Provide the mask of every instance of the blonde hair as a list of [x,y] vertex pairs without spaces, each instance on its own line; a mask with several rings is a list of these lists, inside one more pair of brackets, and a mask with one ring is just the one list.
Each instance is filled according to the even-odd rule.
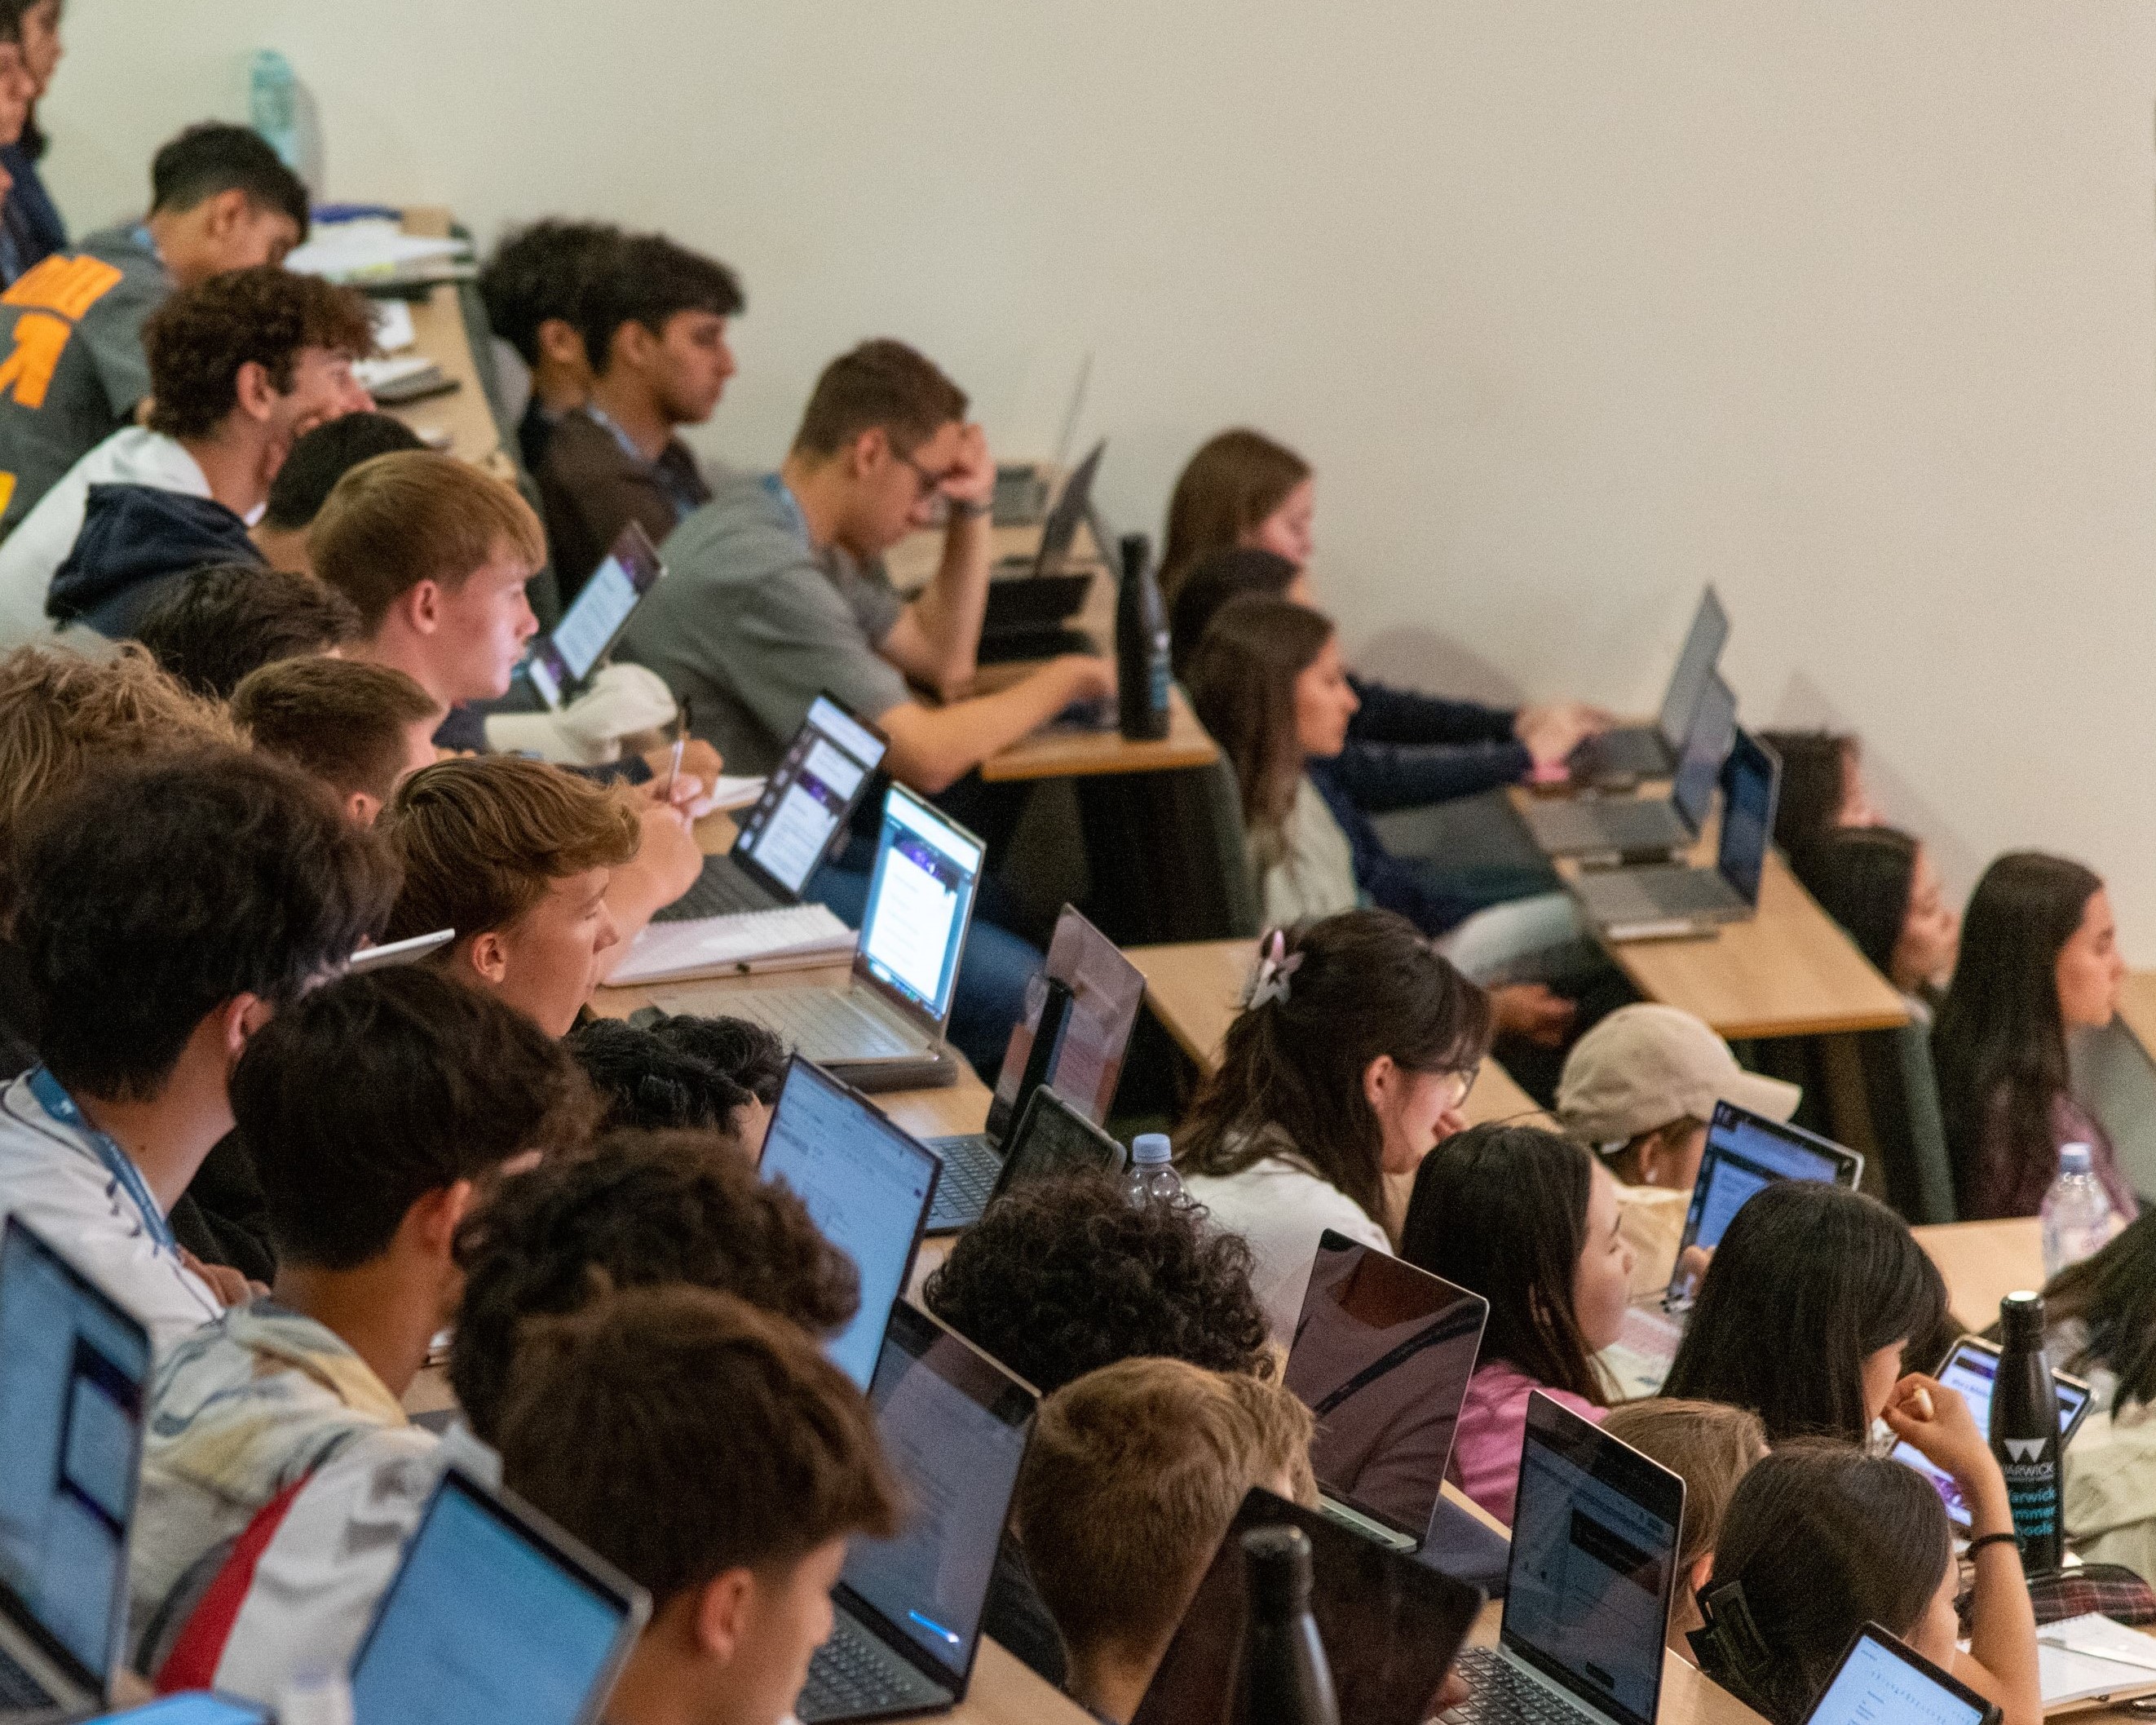
[[480,568],[506,551],[536,572],[547,561],[544,531],[530,506],[512,487],[453,457],[428,449],[382,454],[351,469],[337,483],[308,531],[309,549],[316,576],[352,601],[368,634],[378,629],[396,598],[424,580],[454,593]]
[[1208,1371],[1178,1360],[1152,1358],[1121,1361],[1077,1378],[1044,1401],[1017,1487],[1014,1515],[1036,1587],[1075,1655],[1107,1645],[1156,1656],[1174,1629],[1244,1497],[1252,1486],[1286,1473],[1300,1502],[1317,1501],[1308,1451],[1314,1423],[1305,1406],[1278,1383]]
[[1749,1410],[1702,1400],[1656,1397],[1613,1407],[1603,1421],[1604,1430],[1681,1476],[1686,1487],[1678,1558],[1685,1572],[1715,1548],[1730,1504],[1742,1480],[1769,1449],[1764,1425]]
[[1194,454],[1179,475],[1169,504],[1159,578],[1163,598],[1172,605],[1187,572],[1199,560],[1213,552],[1235,547],[1277,510],[1296,485],[1312,475],[1310,465],[1287,447],[1255,430],[1235,428],[1216,434]]

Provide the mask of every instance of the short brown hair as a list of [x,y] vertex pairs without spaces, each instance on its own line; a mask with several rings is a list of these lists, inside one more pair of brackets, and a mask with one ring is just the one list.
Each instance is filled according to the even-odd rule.
[[134,634],[161,666],[198,693],[228,700],[249,672],[275,660],[344,647],[358,639],[361,625],[357,611],[345,597],[311,576],[252,562],[204,565],[176,584],[145,614]]
[[1656,1397],[1613,1407],[1603,1422],[1607,1431],[1681,1476],[1686,1488],[1678,1561],[1685,1571],[1715,1548],[1727,1509],[1739,1483],[1768,1450],[1765,1427],[1757,1414],[1747,1409],[1696,1399]]
[[478,570],[506,550],[535,572],[546,562],[546,542],[538,517],[515,489],[447,454],[429,450],[387,453],[361,463],[339,480],[309,529],[309,549],[316,574],[354,603],[368,632],[377,629],[398,597],[424,580],[454,593]]
[[271,264],[220,274],[172,295],[144,323],[141,336],[154,398],[147,422],[151,429],[177,438],[207,436],[235,408],[239,371],[248,362],[260,363],[280,393],[291,389],[300,351],[313,347],[359,357],[372,351],[372,322],[367,302],[357,291]]
[[1285,1387],[1246,1376],[1212,1373],[1180,1361],[1154,1358],[1128,1360],[1100,1368],[1058,1390],[1043,1403],[1017,1486],[1014,1511],[1021,1543],[1039,1592],[1073,1652],[1109,1646],[1132,1656],[1158,1656],[1249,1489],[1285,1471],[1304,1503],[1316,1501],[1308,1452],[1313,1423],[1308,1409]]
[[894,339],[869,340],[830,362],[818,378],[793,444],[795,450],[820,457],[830,457],[869,429],[883,429],[901,452],[909,451],[933,436],[942,425],[964,418],[968,398],[938,367],[916,350]]
[[856,1533],[888,1538],[897,1530],[899,1498],[865,1399],[803,1332],[726,1294],[679,1285],[614,1292],[582,1313],[537,1324],[520,1354],[499,1439],[505,1482],[650,1592],[657,1607],[729,1570],[791,1565],[829,1540]]
[[404,728],[441,716],[441,705],[409,675],[392,667],[321,655],[283,660],[262,666],[244,679],[233,696],[232,715],[248,730],[256,747],[282,757],[331,785],[342,798],[361,792],[386,803],[405,760]]
[[408,778],[383,813],[380,825],[403,870],[403,887],[392,913],[388,938],[393,939],[453,927],[462,939],[512,925],[543,898],[550,883],[594,868],[620,866],[634,858],[641,839],[638,817],[624,802],[593,783],[548,763],[510,755],[439,761]]
[[1170,501],[1160,572],[1163,598],[1172,604],[1186,572],[1201,557],[1239,545],[1244,534],[1260,526],[1312,471],[1308,464],[1291,449],[1253,429],[1233,429],[1217,434],[1194,453],[1178,478]]

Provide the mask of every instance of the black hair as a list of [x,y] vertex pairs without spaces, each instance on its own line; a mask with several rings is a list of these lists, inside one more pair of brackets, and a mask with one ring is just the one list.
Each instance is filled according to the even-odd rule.
[[18,843],[16,934],[44,1014],[39,1052],[62,1084],[96,1098],[145,1100],[156,1096],[205,1016],[244,993],[281,1010],[385,925],[396,886],[395,867],[379,838],[348,823],[328,793],[292,767],[222,749],[95,773],[40,807]]
[[1301,571],[1296,564],[1275,552],[1255,547],[1232,547],[1205,555],[1192,565],[1176,592],[1171,611],[1171,660],[1173,675],[1180,680],[1214,615],[1231,601],[1245,596],[1281,599]]
[[309,198],[305,185],[266,141],[248,127],[207,121],[187,128],[157,150],[151,164],[151,211],[183,213],[228,190],[241,190],[256,207],[285,213],[296,223],[300,240],[305,241],[310,228]]
[[750,1020],[721,1015],[672,1014],[654,1018],[645,1026],[663,1042],[702,1061],[743,1088],[767,1106],[776,1106],[789,1063],[787,1045],[773,1030]]
[[2150,1209],[2095,1254],[2061,1270],[2043,1290],[2047,1322],[2054,1325],[2077,1319],[2086,1331],[2087,1343],[2069,1358],[2053,1348],[2053,1364],[2076,1373],[2101,1366],[2118,1378],[2114,1412],[2138,1404],[2156,1405],[2156,1209]]
[[352,468],[376,455],[425,449],[424,440],[398,418],[379,411],[347,413],[321,424],[296,440],[271,485],[263,518],[264,526],[282,531],[296,531],[309,526],[339,480]]
[[1858,740],[1854,735],[1822,731],[1766,731],[1758,734],[1781,762],[1774,841],[1792,860],[1836,827],[1858,754]]
[[722,1071],[648,1030],[617,1020],[593,1018],[572,1029],[566,1045],[605,1102],[608,1126],[653,1128],[696,1128],[731,1132],[735,1111],[755,1101],[752,1093]]
[[1594,1155],[1574,1140],[1539,1128],[1491,1122],[1470,1128],[1439,1142],[1418,1168],[1399,1243],[1402,1260],[1479,1294],[1490,1303],[1480,1358],[1507,1360],[1540,1384],[1606,1405],[1609,1392],[1578,1325],[1572,1296],[1579,1263],[1587,1246],[1587,1215],[1593,1175]]
[[509,342],[529,366],[539,362],[538,330],[543,322],[559,319],[581,329],[583,300],[599,267],[624,239],[620,228],[612,223],[549,218],[535,222],[505,234],[476,282],[493,331]]
[[208,565],[189,574],[160,598],[139,624],[135,634],[162,669],[196,693],[228,701],[246,675],[264,664],[346,646],[359,638],[362,626],[358,611],[341,593],[311,577],[253,562]]
[[1912,836],[1889,827],[1839,829],[1816,840],[1803,855],[1798,871],[1807,888],[1881,973],[1888,975],[1907,916],[1919,845]]
[[1270,1377],[1273,1369],[1266,1319],[1251,1286],[1252,1253],[1241,1235],[1209,1230],[1197,1209],[1172,1205],[1132,1205],[1116,1179],[1095,1171],[1049,1177],[1022,1185],[998,1199],[973,1227],[959,1235],[947,1259],[927,1279],[921,1301],[932,1313],[1046,1394],[1100,1367],[1143,1355],[1171,1358],[1212,1370]]
[[334,1271],[354,1269],[385,1252],[413,1203],[460,1180],[481,1181],[501,1163],[536,1148],[557,1152],[580,1143],[596,1110],[586,1085],[562,1047],[521,1014],[428,966],[404,966],[331,981],[275,1016],[254,1037],[234,1069],[230,1093],[239,1143],[260,1178],[270,1233],[280,1260]]
[[1862,1368],[1869,1356],[1897,1343],[1928,1349],[1946,1322],[1947,1296],[1940,1273],[1901,1219],[1878,1199],[1829,1183],[1788,1179],[1768,1185],[1746,1202],[1731,1221],[1714,1255],[1662,1393],[1748,1408],[1759,1415],[1772,1442],[1815,1435],[1861,1445],[1868,1435],[1871,1416],[1863,1402]]
[[669,319],[683,311],[696,311],[730,318],[745,309],[746,299],[737,276],[726,264],[683,247],[660,234],[628,237],[607,251],[596,263],[586,291],[579,296],[576,321],[593,372],[603,374],[608,367],[613,337],[624,324],[634,321],[656,336],[661,335]]

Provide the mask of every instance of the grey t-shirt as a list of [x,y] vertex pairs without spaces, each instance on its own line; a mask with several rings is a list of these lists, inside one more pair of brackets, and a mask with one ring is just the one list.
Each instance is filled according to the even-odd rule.
[[692,704],[695,732],[718,747],[732,773],[764,773],[776,764],[818,694],[826,692],[870,721],[911,698],[903,675],[876,650],[904,609],[879,560],[864,566],[836,547],[819,552],[810,542],[796,506],[775,476],[736,474],[716,479],[711,500],[689,516],[660,547],[667,573],[635,610],[617,651],[619,657],[646,665]]
[[171,276],[137,228],[115,228],[87,237],[75,252],[52,254],[15,281],[0,299],[0,489],[5,492],[0,536],[11,530],[84,454],[131,421],[136,405],[151,392],[140,332],[144,321],[173,290]]

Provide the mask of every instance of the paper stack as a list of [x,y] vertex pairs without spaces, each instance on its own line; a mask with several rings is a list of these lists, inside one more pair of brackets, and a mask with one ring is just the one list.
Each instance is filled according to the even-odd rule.
[[633,941],[628,954],[608,979],[614,985],[637,984],[850,961],[857,936],[824,906],[811,903],[766,911],[735,913],[711,918],[649,924]]
[[2041,1691],[2046,1714],[2156,1692],[2156,1640],[2099,1615],[2085,1615],[2038,1628]]

